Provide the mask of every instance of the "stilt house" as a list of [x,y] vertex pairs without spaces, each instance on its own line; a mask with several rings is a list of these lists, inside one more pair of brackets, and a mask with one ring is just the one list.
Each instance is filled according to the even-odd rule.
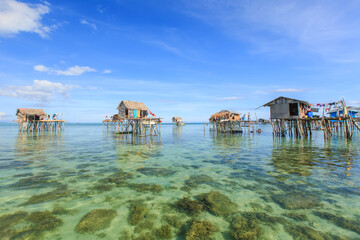
[[270,119],[295,119],[304,118],[310,105],[308,102],[301,100],[294,99],[281,96],[263,105],[264,107],[269,105],[270,109]]
[[182,123],[182,118],[180,117],[173,117],[172,120],[173,123]]
[[118,117],[121,118],[142,118],[146,117],[150,114],[152,114],[151,112],[144,103],[140,102],[130,101],[121,101],[117,108],[118,112]]
[[44,119],[46,115],[43,109],[34,109],[22,108],[18,108],[17,111],[16,116],[17,114],[17,121],[20,122],[29,122],[42,120]]
[[209,120],[209,122],[224,121],[239,121],[240,119],[240,114],[236,112],[227,110],[223,110],[219,112],[212,115],[211,116]]

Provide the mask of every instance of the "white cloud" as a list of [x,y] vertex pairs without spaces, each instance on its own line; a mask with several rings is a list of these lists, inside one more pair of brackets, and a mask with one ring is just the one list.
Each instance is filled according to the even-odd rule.
[[286,89],[277,89],[270,92],[274,92],[279,93],[294,92],[302,92],[305,90],[303,89],[288,88]]
[[35,71],[43,72],[47,72],[51,70],[43,65],[37,65],[33,67]]
[[42,37],[47,37],[48,33],[51,31],[51,27],[43,25],[41,22],[43,15],[49,13],[50,11],[48,4],[35,4],[25,3],[14,0],[0,0],[0,35],[11,35],[16,34],[20,32],[31,32],[39,34]]
[[97,30],[97,26],[93,23],[91,23],[83,19],[80,21],[81,24],[88,25],[94,29],[95,30]]
[[55,97],[59,95],[65,98],[69,97],[69,91],[79,87],[75,85],[65,85],[61,83],[52,82],[45,80],[34,80],[33,85],[29,86],[6,86],[2,89],[0,89],[0,96],[12,97],[17,98],[21,98],[27,100],[41,102],[48,102],[53,101]]
[[232,96],[234,97],[228,97],[218,98],[215,100],[220,101],[225,101],[240,100],[244,98],[240,97]]
[[[49,68],[43,65],[37,65],[33,67],[34,69],[35,70],[40,72],[57,73],[55,74],[59,75],[76,76],[81,75],[86,72],[96,72],[96,70],[90,67],[86,66],[80,66],[76,65],[65,70],[61,70],[52,68]],[[104,70],[106,71],[111,71],[109,70]],[[107,73],[109,72],[105,72]]]
[[71,67],[66,70],[55,70],[56,74],[59,75],[76,76],[81,75],[86,72],[95,72],[96,70],[90,67],[86,66],[80,66],[76,65],[72,67]]
[[0,112],[0,120],[3,120],[7,118],[8,116],[9,115],[3,112]]
[[112,71],[108,69],[107,69],[103,71],[104,74],[108,74],[113,72]]
[[304,90],[305,89],[293,88],[281,88],[277,89],[270,92],[279,92],[277,93],[286,92],[303,92]]

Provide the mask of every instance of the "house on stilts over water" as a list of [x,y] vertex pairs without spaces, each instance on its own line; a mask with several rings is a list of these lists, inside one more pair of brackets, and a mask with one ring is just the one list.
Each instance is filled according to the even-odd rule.
[[134,134],[143,136],[148,135],[155,135],[160,134],[161,129],[160,127],[161,119],[156,117],[143,102],[127,101],[123,100],[117,107],[118,113],[113,115],[110,119],[103,120],[103,125],[109,128],[114,128],[117,134]]
[[245,132],[243,131],[248,131],[248,133],[252,132],[253,134],[254,130],[254,122],[240,117],[241,114],[237,112],[233,111],[225,110],[223,110],[219,112],[214,114],[209,118],[210,125],[210,130],[212,130],[218,132],[240,133]]
[[53,131],[57,131],[64,130],[64,124],[66,120],[57,118],[61,115],[63,119],[63,115],[64,114],[54,114],[51,116],[45,113],[43,109],[35,109],[23,108],[19,108],[16,113],[17,117],[16,123],[18,123],[20,132],[30,132]]
[[313,105],[305,101],[281,96],[261,106],[263,107],[270,107],[270,118],[273,130],[273,135],[285,137],[285,136],[296,137],[311,137],[313,129],[320,129],[324,131],[325,137],[331,137],[335,133],[343,133],[346,138],[351,138],[353,135],[356,128],[360,130],[359,126],[349,112],[344,100],[339,101],[344,109],[341,117],[337,116],[333,117],[325,117],[325,107],[329,104],[322,104],[319,106],[323,106],[323,116],[313,116],[313,112],[314,110],[318,111],[318,108],[312,108]]
[[172,123],[177,126],[182,126],[187,124],[181,120],[183,119],[180,117],[173,117],[172,119]]

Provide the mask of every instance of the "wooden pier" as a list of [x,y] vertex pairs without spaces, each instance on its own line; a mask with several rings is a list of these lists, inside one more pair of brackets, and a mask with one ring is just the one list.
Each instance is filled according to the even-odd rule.
[[103,122],[103,127],[107,129],[108,130],[112,130],[117,134],[130,134],[143,136],[150,135],[157,135],[161,134],[161,119],[159,118],[121,118],[119,119],[105,119]]
[[39,120],[35,121],[36,120],[29,122],[31,121],[18,122],[19,126],[19,132],[34,132],[53,131],[63,131],[65,126],[65,120]]
[[209,130],[212,131],[220,133],[246,133],[250,134],[255,132],[255,122],[253,121],[239,120],[235,121],[225,120],[217,120],[209,123],[208,125],[204,124],[204,130],[206,126],[209,126]]
[[63,114],[53,114],[53,119],[49,119],[52,117],[47,114],[41,109],[37,109],[19,108],[16,113],[17,117],[17,121],[19,128],[19,132],[33,132],[56,131],[64,131],[65,119],[55,119],[60,115],[63,117]]

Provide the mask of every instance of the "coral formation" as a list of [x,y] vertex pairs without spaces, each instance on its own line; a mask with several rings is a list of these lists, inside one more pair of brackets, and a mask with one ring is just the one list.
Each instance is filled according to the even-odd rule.
[[114,173],[107,177],[100,180],[99,182],[102,183],[114,183],[117,187],[121,187],[124,186],[127,180],[130,179],[134,178],[133,174],[131,173],[121,171],[123,170],[119,170],[115,173]]
[[186,185],[194,188],[198,186],[198,185],[205,184],[209,184],[209,185],[213,182],[213,178],[205,174],[200,174],[202,175],[191,175],[188,180],[185,181]]
[[306,214],[298,213],[294,212],[290,212],[283,215],[289,218],[291,218],[298,221],[308,221],[308,218]]
[[155,229],[155,234],[154,234],[157,238],[158,239],[169,239],[173,238],[172,230],[170,226],[166,224],[167,225],[164,225],[160,227]]
[[228,215],[237,211],[237,206],[238,205],[233,202],[226,196],[216,191],[211,191],[208,193],[200,194],[198,197],[200,201],[202,201],[207,209],[214,214],[218,216],[224,216]]
[[247,217],[246,218],[240,215],[236,215],[231,222],[231,226],[232,230],[230,232],[231,236],[236,240],[253,240],[258,238],[262,233],[262,229],[261,229],[258,221],[255,217],[255,216],[251,215]]
[[41,194],[34,195],[32,196],[24,203],[21,205],[27,205],[36,204],[40,203],[54,200],[65,197],[69,196],[71,193],[71,191],[64,189],[60,188],[62,189],[57,189],[53,191]]
[[164,187],[160,185],[156,184],[146,183],[139,183],[141,184],[131,183],[133,184],[129,184],[129,187],[137,191],[142,192],[154,192],[158,193],[163,191],[164,189]]
[[145,215],[147,212],[148,211],[147,208],[139,204],[135,204],[131,206],[130,211],[129,217],[129,221],[132,225],[136,225],[137,224],[144,219]]
[[180,229],[180,228],[183,224],[183,222],[182,222],[180,217],[177,215],[164,215],[163,214],[162,219],[171,226],[175,228],[176,229]]
[[306,209],[313,208],[321,205],[320,204],[319,199],[314,196],[309,194],[305,195],[300,193],[288,193],[286,194],[278,194],[271,196],[271,199],[282,207],[286,209],[294,210],[299,209]]
[[117,214],[115,210],[109,209],[96,209],[92,210],[84,216],[76,226],[74,231],[81,233],[93,233],[102,229],[109,227],[113,219],[114,219]]
[[71,214],[71,211],[57,204],[54,204],[53,209],[51,213],[55,215],[64,215]]
[[211,222],[205,221],[194,220],[191,225],[189,230],[187,231],[186,236],[186,240],[205,240],[209,239],[210,235],[212,235],[215,231],[216,230],[214,226]]
[[1,216],[0,217],[0,234],[3,229],[6,229],[19,223],[27,218],[28,214],[27,212],[23,211],[17,211],[17,212],[10,214],[5,214]]
[[33,230],[38,231],[52,230],[61,225],[63,222],[62,220],[54,216],[53,215],[50,211],[35,211],[37,212],[33,212],[29,215],[28,220],[33,223],[33,227],[32,225]]
[[172,175],[176,172],[167,168],[163,168],[149,167],[143,167],[145,168],[140,168],[135,171],[137,171],[145,175],[150,176],[164,177]]
[[347,229],[355,232],[359,234],[360,234],[360,226],[359,221],[357,221],[340,216],[327,212],[323,212],[317,211],[319,212],[315,212],[316,215],[324,219],[328,220],[334,224],[345,229]]
[[332,237],[321,232],[315,230],[309,227],[300,225],[285,225],[285,230],[295,239],[301,239],[322,240],[333,239]]
[[185,212],[190,215],[198,214],[199,213],[203,210],[204,206],[202,202],[196,200],[192,200],[187,197],[185,197],[175,202],[175,207]]

